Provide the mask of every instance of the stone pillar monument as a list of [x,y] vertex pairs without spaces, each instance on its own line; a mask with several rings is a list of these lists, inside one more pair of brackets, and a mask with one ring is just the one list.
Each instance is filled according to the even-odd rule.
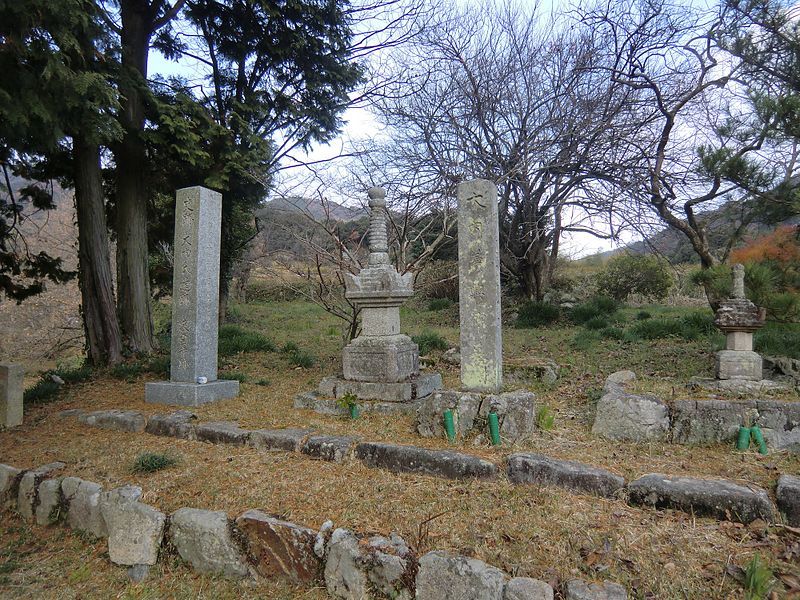
[[170,381],[145,384],[145,398],[147,402],[177,405],[195,406],[220,399],[236,397],[239,392],[239,382],[218,380],[217,373],[220,247],[221,223],[221,194],[198,186],[177,190],[175,228]]
[[722,380],[745,380],[760,381],[762,377],[762,357],[753,350],[753,333],[764,325],[764,312],[745,297],[744,282],[744,267],[740,263],[733,266],[734,279],[732,297],[722,301],[716,313],[714,322],[717,327],[726,334],[726,349],[718,352],[716,356],[716,378]]
[[17,364],[0,364],[0,429],[14,427],[22,424],[23,420],[23,412],[24,370],[22,366]]
[[499,232],[496,185],[488,180],[474,180],[459,184],[457,192],[459,233],[458,240],[458,255],[461,368],[461,383],[464,390],[495,393],[499,392],[502,386],[502,352]]

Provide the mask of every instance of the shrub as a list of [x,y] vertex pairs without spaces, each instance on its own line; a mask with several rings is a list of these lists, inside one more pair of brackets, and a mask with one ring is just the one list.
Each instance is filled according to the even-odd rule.
[[434,298],[429,302],[427,307],[428,311],[440,311],[449,308],[455,304],[451,299],[447,298]]
[[280,351],[288,357],[290,365],[305,368],[310,368],[315,365],[316,359],[312,354],[302,350],[293,342],[287,342]]
[[23,394],[23,401],[24,405],[37,404],[45,403],[54,400],[62,386],[48,377],[44,376],[32,386],[26,389]]
[[651,318],[652,317],[651,313],[650,313],[646,311],[639,311],[636,316],[637,320],[646,320]]
[[219,335],[218,352],[220,356],[231,356],[242,352],[275,351],[276,348],[271,340],[259,333],[245,330],[238,326],[234,325],[223,325],[219,331]]
[[713,322],[714,318],[712,314],[705,312],[693,312],[681,318],[682,332],[683,337],[691,338],[703,336],[713,335],[717,330]]
[[219,378],[227,380],[236,380],[241,383],[245,383],[249,381],[249,376],[244,373],[236,371],[225,371],[219,373]]
[[547,431],[551,430],[554,425],[555,417],[548,405],[542,405],[537,409],[536,416],[536,424],[538,428]]
[[560,308],[552,304],[544,302],[528,301],[520,306],[516,323],[516,327],[521,328],[531,328],[549,325],[558,320],[560,316]]
[[47,373],[58,376],[66,383],[79,383],[90,379],[93,373],[92,368],[87,365],[82,365],[82,366],[71,368],[60,367]]
[[170,467],[177,463],[177,459],[161,453],[144,452],[138,455],[134,461],[131,470],[134,473],[150,473]]
[[673,280],[668,263],[652,255],[647,255],[624,253],[610,259],[605,268],[598,276],[598,290],[619,301],[625,301],[630,295],[635,294],[653,299],[662,299],[666,297],[673,284]]
[[432,331],[425,331],[420,334],[411,338],[419,347],[419,354],[424,356],[435,350],[442,351],[446,350],[450,347],[448,343],[439,333]]
[[632,325],[629,331],[634,334],[635,338],[649,340],[663,338],[673,336],[678,337],[682,337],[682,328],[681,324],[678,320],[661,318],[657,319],[652,319],[644,321],[640,321]]
[[570,312],[570,319],[577,324],[582,324],[596,317],[611,316],[621,305],[613,299],[602,296],[597,296],[584,303],[576,305]]
[[146,369],[144,367],[141,363],[121,363],[111,368],[110,373],[113,377],[131,382]]
[[453,302],[458,302],[459,298],[459,283],[457,275],[457,263],[452,261],[433,261],[426,266],[419,274],[414,285],[420,296],[431,299],[444,298],[451,300]]
[[796,359],[800,359],[800,330],[789,326],[772,323],[768,323],[765,327],[754,334],[754,349],[758,352],[767,355],[776,356],[774,355],[788,356]]
[[590,330],[599,330],[607,328],[609,324],[607,318],[603,316],[596,316],[584,322],[583,325],[586,328]]
[[611,326],[600,329],[598,333],[601,337],[607,339],[622,340],[626,340],[626,333],[623,329],[616,327],[612,327]]
[[773,572],[765,565],[761,561],[759,554],[755,554],[744,570],[744,582],[745,600],[762,600],[768,597],[776,582]]
[[600,335],[599,332],[591,330],[581,330],[575,335],[571,341],[571,346],[576,349],[582,351],[586,351],[590,349],[594,343],[600,339]]

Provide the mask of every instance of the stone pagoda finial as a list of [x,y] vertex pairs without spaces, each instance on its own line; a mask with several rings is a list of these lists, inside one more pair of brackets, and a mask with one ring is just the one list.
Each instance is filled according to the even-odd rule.
[[373,187],[368,190],[370,212],[369,235],[369,246],[370,250],[369,261],[369,265],[382,265],[389,264],[386,212],[386,205],[385,201],[386,191],[380,187]]
[[743,264],[735,264],[733,267],[733,281],[732,298],[737,299],[743,299],[746,297],[744,284],[745,270]]

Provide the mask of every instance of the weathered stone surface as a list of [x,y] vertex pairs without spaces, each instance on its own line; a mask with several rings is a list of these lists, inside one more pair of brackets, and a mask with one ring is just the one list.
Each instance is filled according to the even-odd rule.
[[504,600],[554,600],[554,592],[551,586],[545,582],[530,578],[518,577],[512,579],[505,585],[504,596]]
[[17,497],[17,511],[26,519],[32,519],[36,508],[38,504],[38,488],[41,482],[49,475],[65,466],[63,462],[55,462],[41,466],[36,469],[25,472],[20,479]]
[[784,356],[763,356],[762,373],[765,378],[784,382],[794,386],[800,385],[800,360]]
[[791,386],[787,383],[765,379],[759,381],[740,379],[718,379],[698,377],[691,377],[687,386],[691,390],[702,390],[747,398],[755,398],[773,395],[774,393],[788,390]]
[[387,597],[396,600],[411,600],[413,593],[407,587],[407,571],[410,566],[411,552],[404,540],[397,533],[392,533],[388,538],[381,536],[374,536],[368,540],[362,559],[366,566],[368,580],[377,591]]
[[141,432],[145,430],[146,420],[143,414],[137,411],[111,409],[84,413],[77,416],[78,421],[83,424],[104,429],[129,432]]
[[16,502],[18,495],[18,491],[21,475],[23,471],[9,465],[4,464],[0,464],[0,507],[7,506]]
[[[359,400],[370,401],[402,403],[411,402],[429,395],[434,391],[443,387],[440,373],[419,373],[410,377],[407,381],[397,382],[374,382],[352,381],[336,377],[325,377],[320,383],[318,390],[319,396],[330,398],[340,398],[348,394],[355,395]],[[344,408],[339,411],[345,413]]]
[[[318,392],[314,391],[298,394],[294,400],[294,408],[309,409],[322,414],[345,416],[349,414],[348,410],[338,405],[336,399],[323,397]],[[407,401],[388,401],[362,400],[358,405],[360,413],[395,414],[414,414],[421,400]],[[400,384],[374,384],[391,386]]]
[[784,474],[779,477],[776,493],[778,508],[781,513],[785,516],[789,525],[796,527],[800,527],[800,478],[793,476]]
[[503,380],[506,385],[515,385],[526,386],[541,382],[548,384],[553,384],[558,380],[559,364],[549,360],[539,360],[537,361],[529,361],[525,364],[515,365],[504,364]]
[[14,364],[0,364],[0,429],[14,427],[22,424],[23,419],[24,369],[22,365]]
[[327,554],[324,571],[324,577],[327,591],[331,596],[344,600],[360,600],[368,597],[368,579],[364,566],[361,562],[361,550],[359,546],[359,540],[351,531],[344,529],[335,529],[327,546]]
[[343,350],[343,374],[345,379],[364,382],[402,382],[419,373],[418,346],[407,336],[399,333],[391,336],[374,337],[363,334],[349,343]]
[[716,353],[715,374],[716,378],[721,380],[734,379],[741,379],[745,380],[758,381],[762,380],[762,360],[759,354],[751,351],[726,350],[722,350]]
[[747,523],[759,518],[771,522],[774,516],[773,506],[766,492],[759,488],[750,488],[727,481],[652,474],[648,474],[630,483],[628,487],[631,504],[646,505],[656,508],[670,508],[718,518]]
[[636,378],[632,371],[617,371],[608,377],[604,386],[604,392],[597,404],[592,433],[608,439],[632,441],[663,440],[668,436],[670,422],[668,408],[665,403],[652,394],[637,395],[626,391],[626,384]]
[[65,516],[60,512],[64,509],[61,499],[61,478],[47,479],[39,483],[38,492],[38,503],[36,506],[34,514],[35,520],[38,525],[46,526],[56,522]]
[[620,370],[609,375],[606,380],[604,387],[604,391],[609,391],[614,386],[624,385],[636,379],[635,371],[627,370]]
[[145,401],[152,402],[193,406],[238,394],[239,381],[217,381],[219,272],[222,198],[218,192],[197,186],[178,190],[176,194],[174,260],[170,381],[145,384]]
[[107,537],[107,529],[100,510],[100,502],[103,489],[99,484],[74,477],[66,477],[62,480],[61,489],[68,506],[67,517],[67,524],[75,530],[87,532],[98,538]]
[[509,480],[515,483],[546,485],[555,486],[578,492],[594,494],[609,497],[614,495],[625,486],[625,482],[623,478],[606,470],[574,461],[552,459],[543,455],[527,453],[509,455],[507,472]]
[[490,478],[496,476],[498,469],[495,464],[472,455],[449,451],[428,450],[420,447],[368,442],[356,445],[356,457],[369,466],[374,467],[384,468],[394,472],[406,472],[423,474],[454,479],[474,477],[479,478]]
[[117,564],[129,566],[138,565],[152,565],[156,563],[164,532],[166,517],[163,513],[137,500],[141,497],[141,488],[133,486],[127,486],[102,493],[100,503],[100,510],[107,527],[109,555],[111,561]]
[[461,438],[474,428],[475,420],[481,407],[482,397],[479,393],[464,392],[452,390],[445,390],[431,394],[420,402],[417,411],[417,432],[424,437],[446,437],[443,421],[443,412],[448,409],[453,411],[455,429],[457,438]]
[[419,559],[416,600],[503,600],[505,575],[498,569],[478,560],[435,550],[426,554]]
[[63,419],[77,418],[80,415],[84,414],[86,411],[83,409],[77,408],[69,409],[57,412],[55,416],[58,418]]
[[171,437],[191,440],[196,439],[195,432],[195,422],[197,417],[193,412],[185,410],[180,410],[164,415],[153,415],[148,420],[145,429],[147,433],[154,435]]
[[170,522],[169,531],[171,540],[182,559],[189,563],[195,570],[202,573],[219,574],[233,578],[247,576],[248,568],[244,555],[231,534],[231,527],[226,513],[222,511],[212,511],[190,508],[181,508],[173,513]]
[[479,415],[485,420],[479,424],[485,428],[489,413],[495,413],[498,417],[500,436],[509,442],[514,443],[530,438],[536,429],[536,415],[535,394],[524,390],[519,390],[486,396],[480,404]]
[[149,577],[150,573],[151,565],[133,565],[127,569],[127,574],[131,582],[136,583],[140,583],[144,581]]
[[246,537],[250,554],[254,562],[256,571],[265,577],[284,576],[296,582],[310,582],[319,580],[322,564],[314,549],[317,534],[314,530],[274,518],[257,510],[249,510],[237,518],[236,525]]
[[596,583],[589,583],[585,581],[577,579],[567,581],[565,585],[565,600],[627,600],[627,593],[624,587],[618,584],[610,582]]
[[301,451],[302,453],[315,458],[338,463],[345,462],[351,458],[353,448],[357,441],[357,438],[346,436],[335,436],[319,435],[309,437],[302,446]]
[[672,438],[675,443],[698,445],[727,442],[732,440],[736,437],[739,427],[743,422],[752,420],[757,414],[757,408],[756,401],[740,401],[736,402],[717,400],[676,400],[672,406]]
[[299,451],[304,440],[313,432],[308,429],[285,429],[271,430],[262,429],[250,431],[249,445],[259,450],[272,451],[281,451],[294,452]]
[[459,236],[458,240],[460,341],[461,361],[461,383],[465,390],[499,393],[502,386],[502,346],[499,241],[499,227],[497,207],[497,191],[494,183],[486,180],[476,180],[460,183],[457,188]]
[[198,441],[205,441],[216,444],[221,444],[248,445],[250,438],[250,431],[239,428],[237,423],[225,421],[213,422],[199,424],[195,426],[195,436]]

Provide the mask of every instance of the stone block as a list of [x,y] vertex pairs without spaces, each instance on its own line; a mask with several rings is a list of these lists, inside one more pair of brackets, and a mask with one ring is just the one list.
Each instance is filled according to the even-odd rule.
[[16,503],[20,481],[23,471],[9,465],[4,464],[0,464],[0,507],[5,507]]
[[373,337],[361,336],[355,339],[343,349],[343,374],[345,380],[368,382],[404,382],[419,372],[418,347],[407,335],[400,335]]
[[735,439],[740,425],[757,415],[757,406],[755,401],[742,401],[736,402],[717,400],[676,400],[672,406],[672,440],[676,443],[695,445],[702,445],[729,442]]
[[335,529],[327,546],[327,553],[324,570],[324,577],[327,591],[332,597],[344,600],[359,600],[369,598],[368,591],[368,577],[361,559],[361,550],[359,546],[359,539],[351,531],[344,529]]
[[250,431],[249,445],[259,450],[266,451],[274,451],[297,452],[299,451],[304,440],[313,432],[308,429],[283,429],[271,430],[262,429]]
[[489,413],[496,413],[498,417],[500,436],[512,444],[530,438],[536,429],[536,415],[535,394],[529,391],[520,390],[487,396],[481,402],[479,414],[483,419],[481,426],[487,426]]
[[24,472],[19,482],[17,497],[17,511],[26,519],[33,519],[38,501],[38,490],[40,483],[52,473],[66,466],[63,462],[54,462],[39,467],[33,470]]
[[87,532],[98,538],[107,537],[106,525],[101,513],[100,502],[103,489],[99,484],[74,477],[66,477],[62,480],[61,491],[68,506],[67,515],[67,523],[72,529]]
[[627,592],[624,587],[618,584],[610,582],[596,583],[591,583],[578,579],[574,579],[566,582],[565,587],[565,600],[627,600]]
[[784,515],[788,524],[794,527],[800,527],[800,478],[793,476],[784,474],[779,477],[776,491],[777,501],[779,511]]
[[356,445],[355,455],[368,466],[382,468],[395,472],[417,473],[453,479],[468,478],[490,478],[496,476],[498,469],[495,464],[472,455],[449,451],[431,450],[419,447],[367,442]]
[[314,582],[320,578],[322,565],[320,560],[314,552],[316,534],[314,530],[274,518],[257,510],[249,510],[237,518],[236,525],[246,538],[249,551],[256,571],[264,577],[284,576],[296,582]]
[[505,576],[502,571],[476,559],[452,555],[446,552],[434,551],[426,554],[419,559],[419,569],[416,580],[417,589],[416,600],[503,600]]
[[608,439],[631,441],[660,441],[667,438],[670,423],[668,408],[664,402],[652,394],[639,395],[628,393],[619,385],[607,386],[606,391],[597,404],[592,433]]
[[236,422],[222,421],[220,422],[213,422],[203,423],[195,426],[195,436],[196,440],[209,442],[215,444],[248,445],[250,438],[250,431],[241,429]]
[[505,385],[510,385],[529,386],[541,382],[552,385],[558,380],[559,364],[549,360],[540,360],[530,359],[524,364],[514,365],[504,364],[503,381]]
[[127,486],[102,493],[100,501],[100,510],[107,528],[109,556],[113,563],[127,566],[142,565],[154,565],[157,561],[166,522],[166,516],[152,507],[137,501],[141,496],[141,488],[133,486]]
[[190,411],[180,410],[166,415],[153,415],[148,419],[145,431],[150,434],[154,435],[171,437],[190,440],[196,439],[195,432],[195,423],[197,416]]
[[38,491],[38,502],[35,508],[34,513],[35,522],[39,525],[46,526],[57,522],[65,516],[62,513],[64,506],[62,502],[61,489],[62,478],[56,478],[54,479],[46,479],[39,484]]
[[759,354],[754,352],[730,350],[723,350],[716,353],[716,358],[715,375],[717,379],[727,380],[730,379],[739,379],[757,381],[762,380],[762,360]]
[[77,418],[79,422],[85,425],[110,430],[129,432],[142,432],[145,430],[146,420],[143,414],[137,411],[112,409],[108,410],[95,411],[78,415]]
[[413,556],[406,542],[396,533],[391,533],[389,537],[375,536],[369,538],[365,547],[362,559],[366,565],[367,577],[373,588],[386,597],[396,600],[411,600],[414,592],[407,587],[409,570],[413,563]]
[[[312,410],[321,414],[344,416],[349,414],[348,410],[339,406],[336,399],[323,397],[318,392],[306,392],[297,395],[294,400],[294,408]],[[358,403],[360,413],[395,414],[414,414],[421,400],[405,401],[385,401],[363,400]],[[362,384],[368,386],[387,387],[385,386],[406,386],[410,384]]]
[[321,381],[318,390],[320,396],[331,398],[340,398],[351,393],[361,400],[373,400],[383,402],[411,402],[429,395],[442,387],[442,379],[439,373],[412,375],[407,381],[399,382],[373,382],[351,381],[337,377],[326,377]]
[[464,389],[472,391],[499,393],[502,385],[502,345],[499,234],[499,225],[497,209],[497,191],[494,183],[486,180],[475,180],[460,183],[457,187],[459,236],[458,241],[459,308],[460,326],[461,382]]
[[456,436],[461,439],[474,428],[475,419],[478,415],[481,406],[482,398],[481,394],[451,390],[444,390],[432,394],[421,401],[417,410],[417,432],[424,437],[445,437],[443,418],[444,411],[449,409],[453,411]]
[[774,508],[765,490],[755,487],[746,487],[729,481],[673,476],[658,474],[647,474],[627,485],[631,504],[649,506],[659,509],[667,508],[680,510],[698,515],[747,523],[760,519],[770,522],[774,517]]
[[545,582],[530,578],[520,577],[514,577],[506,584],[504,592],[504,600],[554,600],[554,591],[552,587]]
[[22,365],[14,364],[0,364],[0,429],[14,427],[22,424],[23,419],[24,369]]
[[554,486],[581,493],[588,493],[608,497],[616,495],[625,485],[625,479],[606,470],[574,461],[553,459],[542,455],[527,453],[509,455],[507,472],[509,480],[513,483],[522,484],[532,484],[548,486]]
[[180,508],[172,514],[169,527],[170,539],[183,560],[189,563],[193,569],[201,573],[218,574],[233,578],[245,577],[249,572],[245,557],[232,535],[231,527],[226,513],[222,511],[212,511],[189,508]]
[[301,452],[309,456],[323,460],[339,463],[345,462],[351,458],[353,448],[357,441],[357,438],[346,436],[335,436],[319,435],[309,437],[302,446]]
[[167,381],[157,382],[150,382],[145,384],[145,402],[153,403],[182,406],[200,406],[207,403],[238,396],[240,384],[238,380],[214,380],[203,384]]
[[604,391],[606,392],[611,390],[616,386],[622,386],[637,379],[634,371],[628,370],[621,370],[613,373],[608,376],[604,385]]
[[730,331],[726,333],[726,350],[740,351],[753,352],[753,333],[748,331]]

